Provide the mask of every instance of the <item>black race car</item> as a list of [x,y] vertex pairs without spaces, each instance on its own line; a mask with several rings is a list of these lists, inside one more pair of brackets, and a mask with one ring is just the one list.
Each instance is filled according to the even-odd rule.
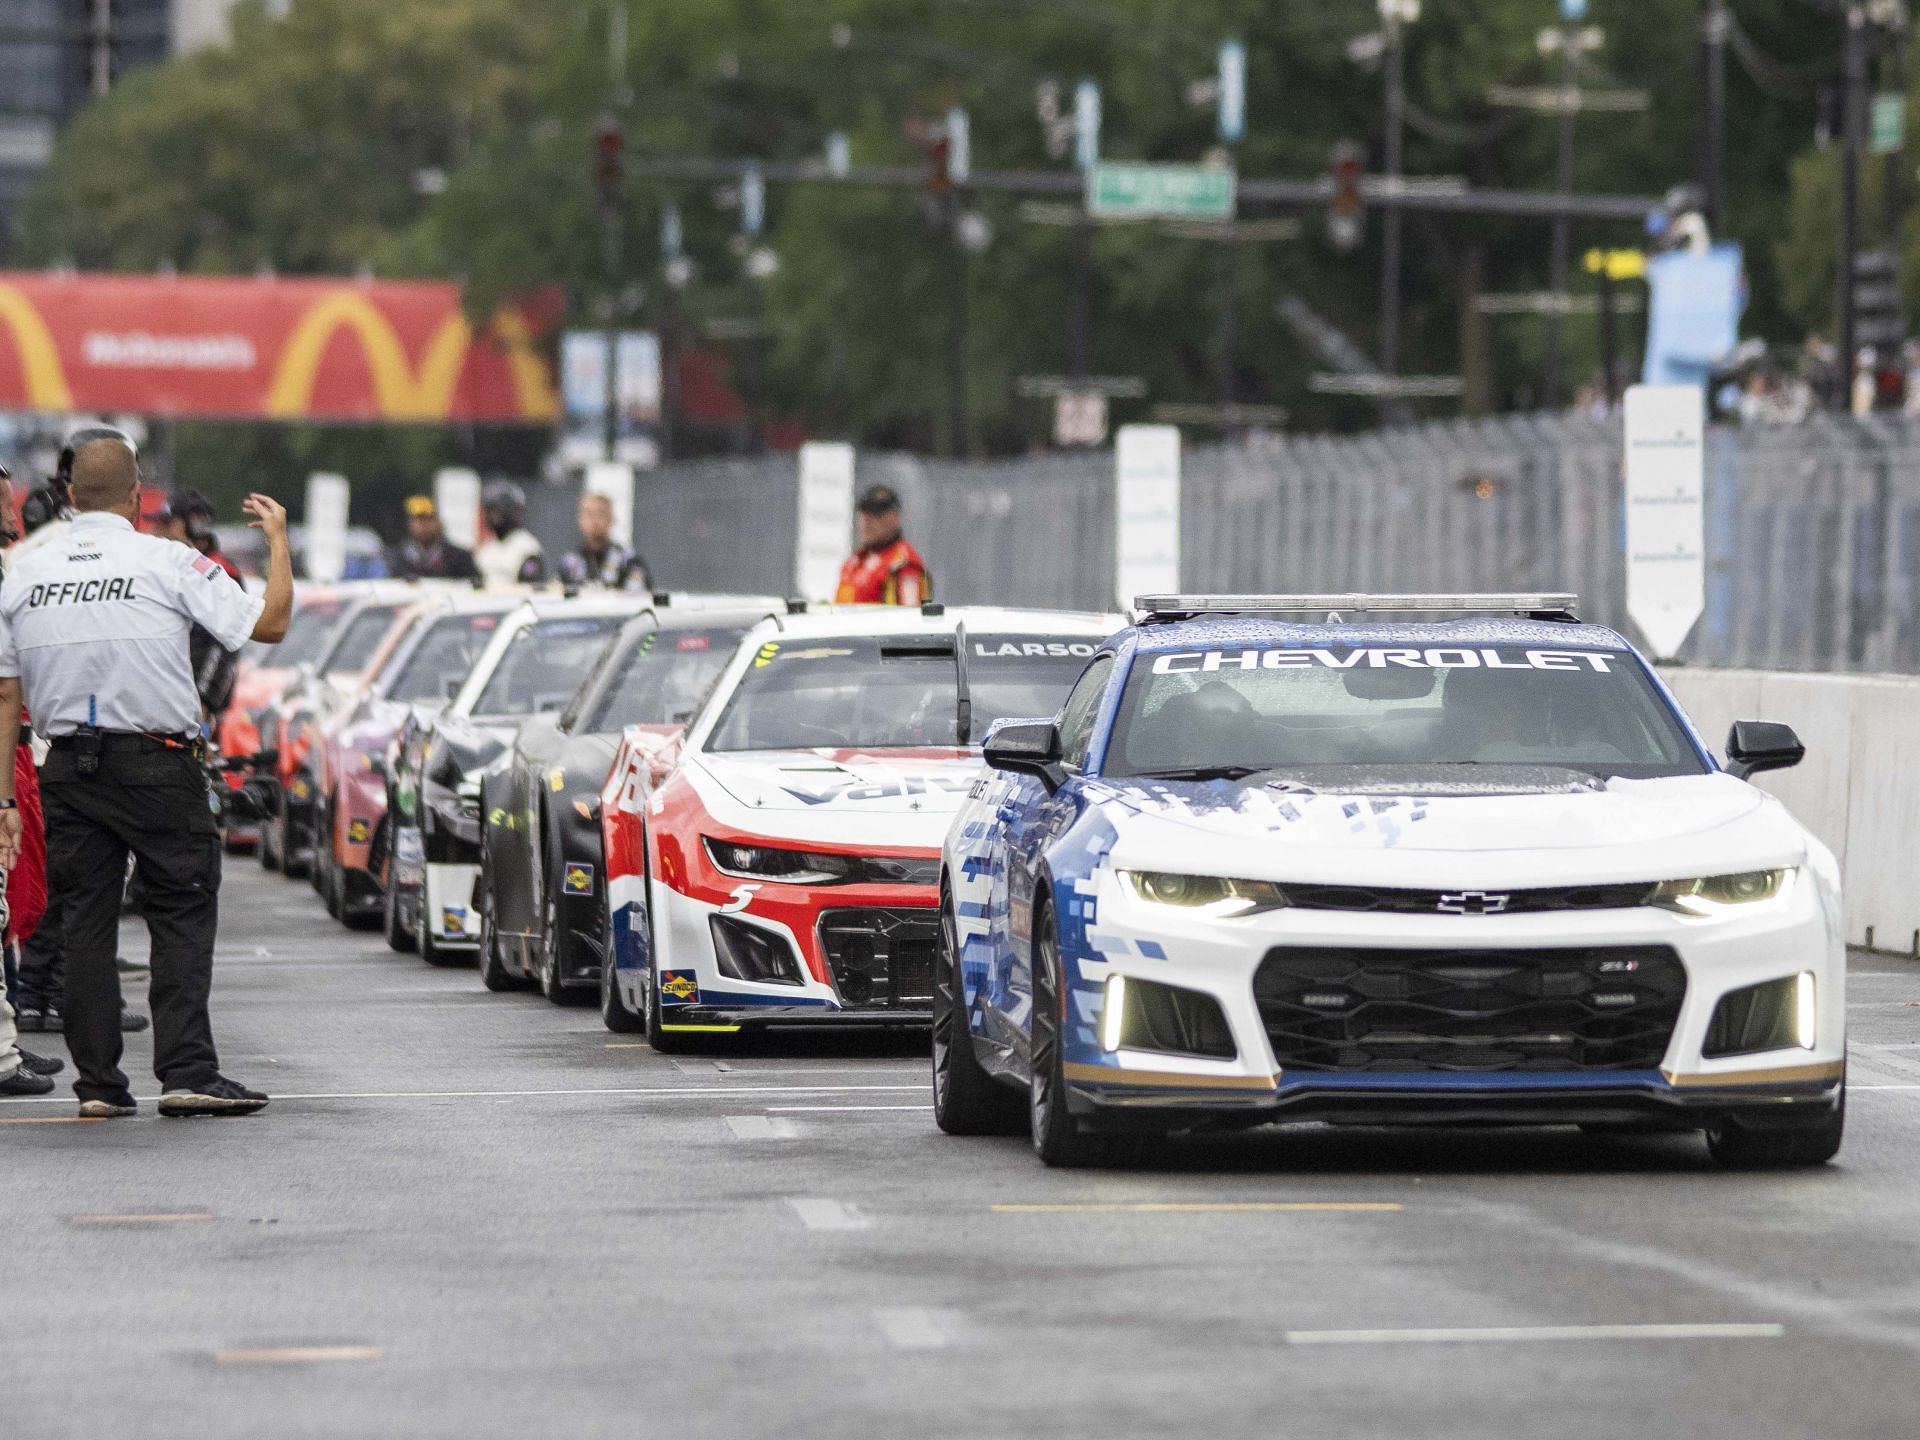
[[600,792],[623,729],[631,727],[658,735],[664,759],[745,632],[778,608],[763,604],[748,608],[652,608],[629,620],[562,713],[535,716],[520,728],[510,753],[487,771],[482,781],[481,970],[488,988],[500,990],[534,980],[555,1004],[598,985],[604,957],[606,920],[605,877],[599,821]]

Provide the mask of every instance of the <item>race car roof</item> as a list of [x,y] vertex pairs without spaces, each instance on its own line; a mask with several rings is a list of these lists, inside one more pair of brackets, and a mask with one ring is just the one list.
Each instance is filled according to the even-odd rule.
[[1616,631],[1601,625],[1486,617],[1427,622],[1357,623],[1305,623],[1239,615],[1207,617],[1134,627],[1127,637],[1139,653],[1150,654],[1235,647],[1360,647],[1415,644],[1427,647],[1467,645],[1522,646],[1542,648],[1629,651],[1633,647]]
[[812,606],[803,614],[778,616],[773,623],[785,635],[798,639],[852,635],[951,635],[961,623],[974,633],[1076,634],[1104,639],[1125,627],[1124,616],[1097,613],[977,606],[938,607],[931,612],[919,608],[872,605]]

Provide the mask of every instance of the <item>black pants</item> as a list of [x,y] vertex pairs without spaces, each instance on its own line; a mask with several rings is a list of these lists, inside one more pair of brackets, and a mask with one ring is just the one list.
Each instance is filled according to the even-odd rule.
[[145,916],[152,939],[151,997],[156,1073],[166,1087],[193,1087],[209,1083],[219,1072],[208,1012],[220,877],[219,839],[205,771],[186,750],[150,749],[111,743],[93,775],[81,776],[74,751],[56,745],[41,771],[42,799],[47,821],[49,890],[62,896],[65,912],[66,986],[65,1035],[79,1074],[74,1089],[81,1099],[111,1099],[127,1092],[127,1080],[119,1068],[122,1051],[120,979],[116,963],[118,924],[129,853],[136,857],[148,883]]
[[50,886],[45,915],[31,936],[21,945],[14,1004],[18,1008],[29,1008],[43,1011],[51,1007],[64,1009],[65,973],[64,928],[64,896]]

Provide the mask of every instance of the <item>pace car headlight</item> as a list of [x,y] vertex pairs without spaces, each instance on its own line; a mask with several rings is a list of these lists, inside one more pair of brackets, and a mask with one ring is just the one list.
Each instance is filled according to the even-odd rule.
[[1219,907],[1216,913],[1226,916],[1248,915],[1283,908],[1288,904],[1283,888],[1272,882],[1247,880],[1171,872],[1120,870],[1118,874],[1138,898],[1148,902],[1188,909]]
[[783,849],[705,837],[705,844],[709,858],[715,867],[728,876],[793,884],[822,884],[849,881],[857,874],[857,861],[845,856]]
[[1798,870],[1787,868],[1743,872],[1689,880],[1666,881],[1657,887],[1651,903],[1684,914],[1698,917],[1715,916],[1740,907],[1788,897]]

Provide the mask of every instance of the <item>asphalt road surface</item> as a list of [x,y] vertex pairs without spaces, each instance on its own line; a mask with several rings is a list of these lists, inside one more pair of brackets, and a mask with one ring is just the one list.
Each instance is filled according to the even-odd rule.
[[1839,1164],[1818,1172],[1747,1176],[1716,1170],[1696,1137],[1596,1141],[1569,1131],[1283,1131],[1173,1145],[1144,1169],[1047,1173],[1019,1140],[949,1140],[932,1128],[922,1040],[779,1041],[670,1060],[601,1029],[594,1011],[484,992],[472,970],[435,970],[331,924],[307,888],[231,863],[214,1010],[226,1070],[276,1095],[253,1120],[160,1121],[143,1036],[128,1047],[143,1112],[134,1121],[74,1122],[72,1102],[0,1102],[0,1432],[10,1437],[745,1437],[1406,1437],[1447,1440],[1676,1434],[1695,1440],[1910,1440],[1920,1426],[1920,966],[1875,956],[1854,961],[1851,1131]]

